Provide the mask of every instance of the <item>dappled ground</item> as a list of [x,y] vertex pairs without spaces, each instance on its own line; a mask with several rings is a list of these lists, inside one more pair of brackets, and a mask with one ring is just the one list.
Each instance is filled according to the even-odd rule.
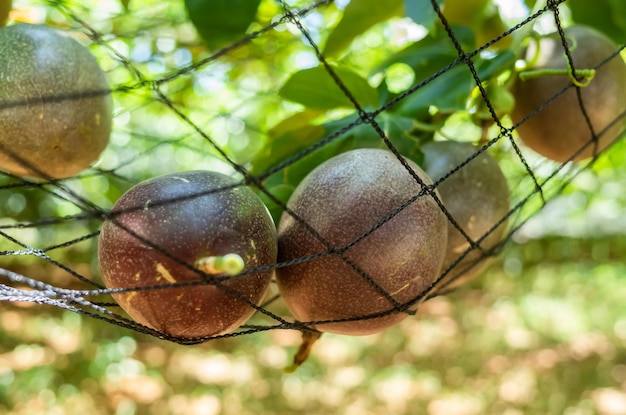
[[199,415],[222,414],[426,414],[431,415],[518,414],[615,415],[626,413],[626,288],[625,242],[619,237],[592,241],[568,239],[543,240],[508,246],[503,256],[481,280],[455,293],[428,301],[415,317],[409,317],[398,326],[380,334],[364,337],[350,337],[327,334],[316,344],[309,360],[293,374],[284,374],[301,337],[296,332],[274,330],[189,347],[168,343],[71,313],[39,305],[2,303],[0,317],[0,412],[10,414],[172,414]]

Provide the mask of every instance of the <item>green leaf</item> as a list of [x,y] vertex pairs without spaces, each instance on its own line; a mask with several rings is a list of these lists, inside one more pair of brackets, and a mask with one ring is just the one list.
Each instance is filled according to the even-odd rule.
[[355,37],[362,34],[377,23],[384,21],[392,17],[402,15],[403,11],[403,0],[389,0],[385,1],[375,0],[352,0],[345,8],[342,19],[332,31],[327,40],[324,50],[324,55],[330,57],[336,57],[346,48],[351,44]]
[[286,133],[308,126],[316,118],[324,113],[323,111],[310,109],[307,109],[303,111],[295,114],[283,120],[270,129],[269,132],[270,137],[278,137]]
[[[343,107],[354,108],[353,104],[332,78],[324,66],[320,66],[313,68],[305,69],[292,75],[278,92],[284,98],[301,104],[309,108],[323,109],[325,110]],[[337,67],[332,69],[361,106],[378,106],[378,93],[365,79],[348,69]]]
[[421,149],[422,141],[412,134],[415,126],[415,121],[411,118],[403,116],[399,114],[389,113],[383,113],[380,124],[388,137],[396,149],[404,156],[418,163],[422,162],[423,156]]
[[[438,20],[438,17],[432,5],[431,0],[404,0],[404,6],[406,15],[416,23],[425,27],[429,32],[434,28],[435,24]],[[444,0],[437,0],[437,4],[441,5]]]
[[401,103],[398,112],[405,115],[410,116],[422,117],[428,110],[430,106],[436,107],[439,112],[450,113],[455,111],[464,109],[467,97],[469,96],[475,84],[467,67],[463,64],[459,64],[438,77],[427,83],[413,93]]
[[[440,111],[451,111],[464,108],[465,99],[472,90],[472,80],[468,69],[464,65],[460,64],[426,84],[401,102],[398,109],[399,113],[409,116],[423,118],[431,105],[438,107]],[[395,63],[404,63],[411,67],[415,73],[415,83],[419,84],[427,80],[437,72],[442,70],[458,58],[458,53],[448,35],[444,32],[439,32],[428,36],[420,40],[391,56],[376,68],[377,72]],[[464,50],[470,51],[474,49],[475,45],[473,32],[469,28],[463,27],[456,27],[453,32]]]
[[[273,186],[267,186],[267,190],[276,198],[285,204],[286,204],[294,190],[295,186],[280,183]],[[257,189],[257,194],[266,206],[271,214],[275,224],[278,225],[283,209],[266,194],[258,190]]]
[[584,0],[570,0],[565,4],[571,9],[573,21],[591,26],[605,33],[620,45],[626,42],[626,1],[622,0],[598,0],[594,1]]
[[[420,151],[419,152],[420,142],[412,133],[415,129],[415,119],[395,113],[389,112],[385,112],[378,115],[375,120],[393,146],[403,155],[413,159],[419,159]],[[378,148],[387,149],[388,147],[382,138],[372,125],[368,124],[359,124],[348,131],[336,140],[345,140],[348,138],[352,148]],[[354,114],[345,118],[324,124],[328,135],[343,129],[352,123],[358,118],[358,114]]]
[[[381,146],[383,143],[380,137],[372,127],[368,124],[356,124],[339,136],[335,141],[349,139],[352,146],[349,148],[366,147],[372,148]],[[359,115],[354,113],[346,117],[340,119],[327,122],[324,125],[327,136],[335,134],[347,128],[359,119]]]
[[336,138],[336,139],[300,159],[296,162],[286,168],[284,172],[285,183],[296,187],[304,177],[311,171],[325,161],[336,155],[354,148],[354,141],[353,137],[347,136]]
[[489,59],[477,57],[473,59],[476,70],[479,77],[483,82],[490,78],[495,77],[502,73],[505,70],[513,68],[516,60],[516,54],[510,50],[506,50]]
[[12,0],[0,0],[0,27],[4,26],[8,20],[9,14],[12,9]]
[[185,5],[189,18],[202,38],[209,48],[214,49],[224,46],[237,40],[243,36],[250,25],[253,22],[256,15],[260,0],[185,0]]
[[[276,172],[264,181],[264,185],[269,189],[276,189],[280,194],[270,191],[279,198],[284,197],[288,200],[287,190],[295,188],[306,175],[320,164],[334,156],[346,151],[356,148],[388,148],[376,130],[370,124],[357,124],[341,135],[286,167],[283,171]],[[288,159],[295,156],[301,151],[355,123],[359,116],[355,113],[341,119],[328,122],[322,125],[307,125],[295,130],[286,131],[280,136],[268,142],[265,149],[255,157],[252,168],[252,174],[262,173]],[[376,117],[377,122],[396,149],[402,154],[410,159],[419,161],[421,159],[420,142],[412,133],[415,127],[415,121],[411,118],[397,114],[385,112]],[[285,125],[300,117],[293,116],[278,124]],[[278,208],[274,202],[272,208]],[[268,196],[260,196],[266,200]]]
[[533,9],[536,3],[536,0],[524,0],[524,2],[529,9]]
[[[448,113],[465,109],[469,97],[476,83],[469,69],[463,62],[451,69],[414,92],[400,106],[398,112],[407,115],[420,116],[431,106],[437,107],[439,112]],[[487,60],[477,57],[473,59],[475,69],[479,78],[483,82],[496,76],[513,65],[515,61],[515,54],[510,51],[506,51],[491,59]]]
[[[284,184],[296,187],[304,177],[311,171],[325,161],[341,153],[357,147],[372,147],[382,144],[381,139],[369,125],[357,125],[351,129],[346,133],[334,138],[323,146],[310,153],[291,164],[284,169],[282,179]],[[355,113],[342,119],[328,122],[318,127],[323,129],[323,136],[319,139],[324,139],[334,134],[355,122],[358,118],[358,114]],[[293,149],[290,157],[295,156],[299,150]]]
[[261,174],[274,167],[285,160],[310,146],[319,140],[324,136],[324,127],[317,125],[307,125],[298,129],[286,131],[278,137],[270,139],[262,150],[257,154],[252,162],[251,171],[252,174]]
[[[440,112],[448,113],[465,108],[467,100],[476,84],[467,65],[460,63],[418,89],[401,102],[398,108],[398,112],[404,115],[423,118],[430,106],[437,107]],[[435,74],[444,69],[458,58],[458,53],[445,33],[427,37],[390,57],[381,67],[397,62],[402,62],[412,67],[415,72],[416,84],[426,81]],[[477,55],[472,59],[479,78],[483,81],[497,75],[514,64],[515,57],[513,53],[507,50],[488,60]],[[456,36],[464,50],[468,52],[474,50],[474,39],[471,29],[457,26],[454,30]]]
[[[355,140],[353,136],[349,134],[344,134],[334,138],[323,146],[308,154],[285,168],[284,173],[284,183],[294,186],[297,186],[304,177],[317,166],[334,156],[350,149],[355,148]],[[358,114],[355,113],[342,119],[328,122],[319,127],[323,128],[323,140],[349,125],[358,119]],[[349,131],[353,131],[359,128],[358,125]]]
[[[435,34],[432,34],[412,44],[406,48],[394,54],[375,67],[373,73],[381,72],[393,64],[398,63],[404,63],[411,67],[415,72],[419,79],[420,73],[424,79],[447,65],[458,57],[458,53],[446,32],[441,31]],[[475,38],[472,30],[466,27],[459,26],[453,28],[454,35],[461,45],[464,51],[469,51],[475,49]]]

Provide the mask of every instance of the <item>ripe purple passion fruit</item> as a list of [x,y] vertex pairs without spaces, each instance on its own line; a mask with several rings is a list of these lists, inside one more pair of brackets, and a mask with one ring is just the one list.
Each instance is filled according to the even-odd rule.
[[106,78],[97,61],[88,49],[62,31],[45,25],[17,24],[0,29],[0,101],[5,107],[0,112],[0,169],[22,176],[42,178],[64,178],[74,175],[87,168],[96,161],[108,143],[111,129],[113,104]]
[[[110,288],[128,288],[154,286],[197,281],[202,281],[203,276],[199,269],[208,274],[236,274],[244,268],[248,269],[275,264],[277,254],[277,242],[275,225],[266,207],[250,189],[237,185],[237,180],[219,173],[206,171],[188,171],[163,176],[145,181],[133,187],[120,198],[103,225],[99,241],[99,258],[101,273],[106,286]],[[114,298],[127,313],[138,322],[169,335],[186,338],[212,336],[229,332],[243,324],[256,310],[247,302],[258,305],[263,298],[272,276],[271,270],[224,279],[222,287],[209,283],[194,286],[130,291],[114,294]]]
[[[502,239],[506,231],[507,221],[500,222],[510,210],[510,199],[507,181],[496,160],[488,152],[483,152],[441,182],[437,187],[443,203],[448,212],[469,238],[476,242],[480,240],[480,249],[475,249],[469,252],[452,269],[448,270],[470,247],[470,243],[452,222],[448,222],[448,243],[442,271],[449,271],[438,285],[444,291],[455,287],[475,277],[488,263],[484,253],[494,248]],[[479,149],[468,143],[447,141],[426,143],[422,148],[424,155],[424,170],[436,182],[475,154]],[[481,240],[488,232],[488,236]]]
[[[302,322],[354,319],[349,321],[314,324],[319,331],[356,335],[364,335],[377,332],[396,324],[408,315],[404,312],[394,312],[380,317],[372,315],[393,311],[395,307],[389,297],[399,304],[408,303],[429,287],[439,274],[445,252],[447,236],[446,218],[435,200],[426,193],[419,197],[391,219],[368,234],[379,223],[423,190],[422,186],[390,151],[378,149],[359,149],[340,154],[318,166],[298,185],[288,202],[288,207],[323,238],[335,247],[347,247],[343,255],[347,262],[338,255],[330,254],[312,260],[277,268],[277,282],[285,303],[296,318]],[[328,252],[328,247],[290,214],[284,212],[279,223],[279,262]],[[424,183],[432,184],[426,174],[410,160],[408,164]],[[353,268],[350,264],[366,274],[389,298]]]
[[[624,119],[617,119],[626,109],[626,65],[619,54],[615,55],[619,47],[605,35],[592,28],[578,25],[565,28],[565,36],[568,41],[575,70],[593,69],[602,63],[588,85],[580,88],[583,105],[595,132],[599,137],[597,150],[592,142],[575,156],[574,155],[592,140],[592,135],[580,105],[575,88],[570,88],[516,128],[520,137],[526,145],[541,155],[559,162],[565,162],[571,158],[576,161],[593,156],[596,151],[601,151],[614,141],[624,127]],[[571,81],[567,74],[561,75],[543,75],[524,80],[519,79],[515,82],[512,92],[516,100],[516,104],[511,116],[515,124],[543,105]],[[527,52],[527,59],[531,61],[536,57],[536,64],[529,69],[534,71],[548,69],[567,70],[568,66],[560,36],[555,34],[542,38],[539,43],[539,50],[532,43]]]

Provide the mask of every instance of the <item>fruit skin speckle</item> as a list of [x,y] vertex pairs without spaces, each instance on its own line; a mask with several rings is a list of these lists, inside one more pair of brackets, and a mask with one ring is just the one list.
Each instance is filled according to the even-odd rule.
[[[395,310],[392,301],[357,272],[350,264],[366,274],[397,303],[409,302],[429,287],[439,274],[445,252],[447,237],[446,218],[432,196],[424,194],[387,222],[355,244],[350,244],[421,191],[422,187],[391,152],[379,149],[358,149],[341,154],[320,165],[307,176],[295,190],[287,206],[337,249],[349,245],[344,255],[347,262],[338,255],[332,253],[309,261],[277,268],[278,286],[287,306],[298,320],[304,322],[344,319],[354,319],[359,321],[314,324],[319,331],[356,335],[372,334],[385,329],[407,317],[405,312],[395,312],[384,317],[360,319],[365,316]],[[279,262],[328,252],[328,247],[288,213],[284,213],[279,224]],[[430,178],[411,161],[407,162],[425,184],[431,184]]]
[[[247,269],[275,264],[277,254],[276,228],[266,207],[250,189],[238,185],[236,180],[222,174],[208,171],[189,171],[155,178],[138,184],[123,195],[113,208],[110,219],[104,222],[99,241],[99,257],[101,273],[106,286],[110,288],[127,288],[157,286],[166,287],[169,283],[202,282],[202,274],[192,267],[201,258],[235,253],[241,256]],[[241,300],[242,298],[257,306],[262,300],[272,278],[272,270],[225,278],[222,286],[240,298],[232,297],[220,287],[209,283],[177,288],[161,288],[128,292],[114,295],[121,307],[137,322],[173,336],[190,338],[203,337],[227,333],[236,329],[254,313],[255,309]],[[149,198],[149,209],[144,209]]]
[[[111,130],[113,103],[106,78],[97,61],[87,48],[62,31],[45,25],[16,24],[0,29],[0,101],[4,106],[0,111],[0,168],[17,175],[38,178],[63,178],[72,176],[87,168],[96,161],[108,143]],[[31,169],[18,159],[24,160],[37,170]]]

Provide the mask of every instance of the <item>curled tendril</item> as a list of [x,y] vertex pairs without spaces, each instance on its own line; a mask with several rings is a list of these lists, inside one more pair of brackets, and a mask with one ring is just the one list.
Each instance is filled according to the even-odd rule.
[[525,71],[519,72],[519,79],[523,81],[538,78],[544,76],[560,76],[564,75],[569,76],[573,84],[578,87],[584,87],[588,86],[592,79],[595,77],[596,71],[595,69],[581,69],[574,72],[569,65],[567,69],[544,69]]
[[[575,86],[580,87],[585,87],[589,85],[591,81],[595,76],[595,69],[578,69],[574,71],[566,53],[562,54],[569,68],[565,69],[547,69],[529,70],[521,71],[518,76],[520,80],[525,81],[525,80],[538,78],[544,76],[558,76],[567,75]],[[535,38],[533,38],[536,44],[536,52],[531,60],[529,67],[533,67],[538,60],[540,53],[540,42]],[[568,43],[572,45],[569,47],[569,51],[575,51],[578,45],[576,39],[572,38],[567,38]]]

